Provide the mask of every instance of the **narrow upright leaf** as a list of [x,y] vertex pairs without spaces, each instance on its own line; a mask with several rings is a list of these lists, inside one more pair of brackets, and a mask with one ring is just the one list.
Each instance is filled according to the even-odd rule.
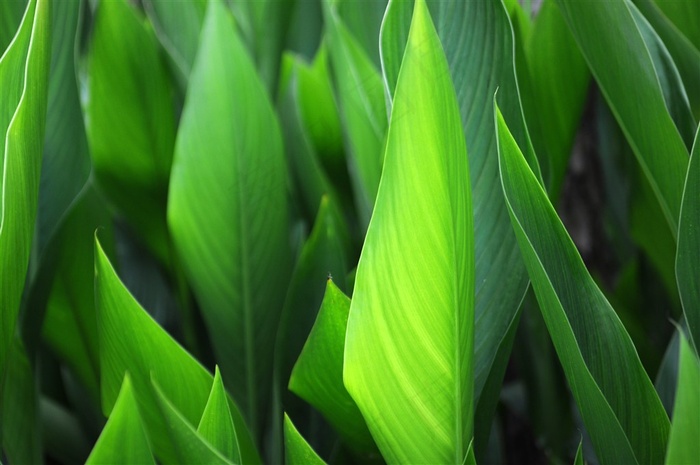
[[86,463],[90,465],[94,465],[110,463],[156,464],[151,452],[148,439],[142,422],[129,374],[127,373],[124,379],[113,409],[105,426]]
[[362,412],[384,458],[390,463],[462,463],[472,436],[473,407],[474,281],[474,241],[468,163],[456,97],[443,51],[425,2],[420,0],[415,3],[412,23],[395,93],[382,178],[374,211],[358,266],[346,337],[344,376],[345,385]]
[[679,224],[678,245],[676,259],[676,276],[679,292],[689,329],[691,344],[695,346],[696,353],[700,354],[700,214],[700,126],[696,133],[686,179]]
[[502,184],[515,233],[546,324],[575,399],[601,462],[605,464],[634,463],[662,463],[665,450],[669,421],[656,392],[640,361],[634,345],[617,315],[591,277],[541,185],[530,169],[501,115],[497,112],[496,124]]
[[240,455],[237,437],[234,425],[228,403],[228,398],[222,381],[220,372],[217,365],[215,371],[214,382],[203,414],[197,428],[197,433],[227,458],[234,463],[241,463]]
[[[157,394],[153,388],[152,379],[157,382],[162,394],[167,396],[168,401],[190,425],[198,424],[204,411],[214,378],[147,314],[120,281],[115,271],[99,243],[96,239],[95,248],[95,295],[99,338],[102,405],[103,412],[108,416],[114,406],[124,372],[129,371],[146,428],[155,454],[162,462],[173,463],[178,462],[178,457],[172,446],[172,440],[165,425]],[[229,405],[238,438],[242,462],[256,464],[260,461],[245,423],[234,402],[230,401]]]
[[635,8],[625,0],[598,2],[583,2],[576,0],[556,0],[581,51],[606,100],[627,138],[656,195],[672,231],[676,235],[681,202],[683,177],[687,169],[688,151],[667,109],[661,85],[652,58],[640,30],[637,26],[631,8]]
[[[0,58],[0,413],[0,435],[4,447],[22,447],[14,441],[8,445],[8,431],[15,434],[16,439],[30,441],[38,432],[22,429],[20,424],[4,424],[9,410],[3,404],[13,397],[6,395],[13,390],[20,390],[32,401],[34,394],[33,371],[18,337],[17,321],[28,268],[37,212],[46,112],[51,49],[50,30],[50,2],[46,0],[31,0],[28,5],[18,31],[12,42]],[[10,377],[8,365],[13,360],[21,364],[14,367],[21,370],[23,381]],[[15,461],[33,461],[36,457],[11,457]],[[25,420],[32,420],[34,416],[30,410]],[[17,408],[19,400],[12,399]]]
[[681,336],[680,355],[680,364],[675,402],[673,412],[673,417],[665,463],[668,465],[696,463],[700,458],[700,443],[698,439],[700,435],[700,396],[697,391],[700,386],[700,361],[684,336]]
[[169,262],[168,238],[165,217],[168,182],[175,138],[175,118],[172,95],[172,85],[153,30],[126,0],[101,1],[97,8],[92,39],[88,57],[88,94],[85,110],[88,141],[97,180],[109,199],[141,236],[147,245],[164,264]]
[[289,271],[288,217],[286,199],[286,175],[279,126],[262,83],[248,54],[234,27],[233,19],[220,0],[210,0],[201,38],[200,48],[190,77],[188,91],[179,129],[170,187],[168,221],[176,247],[203,314],[224,380],[238,403],[255,436],[259,438],[271,383],[274,339],[283,302]]

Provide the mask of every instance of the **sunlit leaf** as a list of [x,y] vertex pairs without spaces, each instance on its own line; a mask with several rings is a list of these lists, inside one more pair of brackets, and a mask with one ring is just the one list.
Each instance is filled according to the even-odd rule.
[[226,393],[218,366],[217,365],[215,372],[214,380],[210,394],[203,414],[197,428],[197,433],[224,456],[234,463],[241,463],[241,459],[239,449],[234,423],[232,419],[228,403],[228,397]]
[[473,407],[474,255],[472,213],[467,156],[456,97],[446,60],[426,4],[421,0],[416,3],[407,45],[396,88],[381,184],[359,263],[348,323],[345,352],[344,383],[363,414],[384,458],[390,463],[462,463],[472,436]]
[[290,419],[285,412],[284,418],[285,452],[285,463],[288,465],[321,465],[325,463],[316,453],[299,433]]

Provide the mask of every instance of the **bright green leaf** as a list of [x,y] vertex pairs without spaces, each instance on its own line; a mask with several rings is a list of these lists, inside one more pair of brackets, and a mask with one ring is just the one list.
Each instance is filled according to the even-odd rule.
[[375,207],[359,263],[348,323],[345,351],[344,383],[360,409],[385,459],[390,463],[462,463],[472,436],[473,406],[474,256],[472,212],[467,156],[456,97],[446,60],[426,4],[420,0],[416,4],[406,49],[397,84],[388,137],[384,169]]
[[179,129],[170,187],[168,222],[178,251],[207,325],[224,381],[231,391],[256,437],[262,433],[262,416],[266,410],[271,383],[274,339],[284,296],[279,290],[286,288],[289,270],[288,216],[286,198],[286,175],[279,126],[261,81],[235,29],[232,17],[219,0],[211,0],[203,28],[200,47],[189,82],[188,92]]
[[[170,442],[169,446],[174,458],[162,459],[164,463],[177,464],[190,464],[199,463],[215,465],[233,464],[218,452],[199,434],[188,420],[177,409],[159,387],[157,383],[153,378],[153,388],[156,395],[157,406],[162,419],[163,430]],[[230,439],[235,441],[235,437]]]
[[[159,459],[169,463],[177,462],[177,455],[172,448],[171,439],[163,422],[162,415],[151,380],[156,380],[162,392],[187,423],[193,425],[199,422],[206,405],[214,378],[144,311],[120,281],[98,241],[95,243],[95,294],[100,353],[100,369],[103,412],[108,415],[114,405],[122,378],[126,370],[130,373],[143,418],[154,452]],[[260,461],[245,423],[234,403],[230,401],[229,405],[238,438],[242,462],[256,464]]]
[[241,463],[241,459],[239,449],[237,437],[228,402],[228,397],[226,393],[218,366],[217,365],[211,391],[203,414],[197,428],[197,433],[224,456],[234,463]]
[[126,373],[114,407],[105,426],[86,463],[92,465],[111,463],[151,464],[155,463],[143,425],[129,374]]
[[325,463],[316,453],[306,441],[299,433],[289,417],[285,413],[284,418],[285,452],[285,463],[288,465],[323,465]]
[[369,431],[360,411],[343,384],[343,355],[345,346],[346,330],[351,300],[329,279],[320,309],[312,330],[294,367],[289,383],[289,389],[318,409],[342,436],[349,445],[359,451],[364,452],[376,449]]
[[495,122],[498,133],[501,178],[511,219],[544,319],[586,427],[602,463],[660,463],[663,459],[669,425],[668,418],[648,376],[645,372],[630,338],[615,312],[593,280],[540,184],[525,160],[499,111]]

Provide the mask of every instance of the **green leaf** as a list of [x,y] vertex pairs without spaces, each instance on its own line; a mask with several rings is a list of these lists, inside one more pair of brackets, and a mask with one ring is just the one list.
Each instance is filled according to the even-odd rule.
[[[54,3],[52,7],[52,53],[48,97],[46,132],[39,198],[38,229],[38,250],[42,251],[58,228],[61,220],[83,188],[90,174],[91,166],[79,97],[76,70],[76,56],[78,29],[81,17],[82,0],[67,0]],[[91,239],[87,244],[92,248]]]
[[[511,326],[527,287],[527,276],[510,223],[498,178],[495,132],[484,128],[490,127],[493,117],[492,103],[494,92],[499,89],[499,102],[508,107],[504,111],[507,121],[518,129],[516,139],[525,147],[531,146],[523,118],[514,67],[514,38],[507,14],[500,0],[472,1],[450,0],[431,0],[428,4],[450,67],[449,71],[455,87],[469,160],[475,230],[476,283],[475,298],[475,349],[474,362],[475,384],[475,403],[479,403],[483,388],[492,371],[503,372],[503,364],[507,362],[507,356],[496,359],[507,340],[505,336]],[[404,51],[405,38],[402,34],[407,27],[413,2],[405,0],[391,0],[383,26],[381,40],[383,68],[389,92],[393,93],[394,85]],[[490,414],[482,416],[487,422],[476,429],[491,428]],[[528,161],[537,166],[534,153],[528,150]]]
[[700,148],[700,126],[696,133],[686,179],[679,223],[678,245],[676,259],[676,277],[685,315],[688,325],[691,343],[695,347],[696,353],[700,353],[700,270],[698,266],[700,262],[700,200]]
[[538,131],[530,131],[538,155],[547,157],[541,162],[549,192],[557,196],[561,189],[572,148],[582,114],[588,91],[590,76],[587,66],[554,0],[545,0],[538,13],[524,47],[527,69],[518,69],[519,77],[528,73],[532,94],[522,93],[524,99],[531,97],[529,106],[524,104],[529,127],[535,126]]
[[689,1],[663,0],[655,0],[655,2],[664,13],[674,24],[688,39],[693,44],[696,49],[700,50],[700,3]]
[[[4,137],[0,141],[0,244],[0,412],[4,412],[0,424],[0,435],[5,449],[25,446],[23,439],[30,441],[38,432],[24,429],[18,425],[4,425],[7,419],[12,417],[11,410],[18,407],[36,408],[33,372],[22,343],[18,340],[17,321],[28,268],[37,212],[48,88],[48,75],[50,64],[50,3],[45,0],[34,0],[29,3],[17,35],[0,59],[0,134]],[[30,395],[30,406],[13,397],[17,390],[21,396]],[[16,456],[17,462],[33,461],[36,457]],[[21,381],[10,373],[15,369],[20,370]],[[14,433],[21,444],[7,440]],[[33,412],[26,412],[27,421],[33,421]],[[5,406],[10,398],[13,405]],[[7,455],[15,456],[14,450]]]
[[241,459],[237,437],[228,402],[228,397],[226,393],[218,366],[217,365],[211,391],[203,414],[197,428],[197,434],[205,440],[220,452],[224,456],[234,463],[241,463]]
[[581,440],[578,446],[574,461],[574,465],[584,465],[582,442]]
[[363,452],[377,450],[360,411],[343,384],[343,355],[345,346],[346,330],[350,308],[350,299],[335,285],[333,280],[328,279],[322,303],[312,330],[294,367],[289,383],[289,389],[318,409],[340,434],[348,444],[356,450]]
[[290,22],[289,18],[293,12],[296,0],[258,0],[256,1],[247,1],[233,2],[232,7],[242,35],[245,39],[261,78],[269,92],[273,94],[276,89],[281,57]]
[[[122,284],[104,252],[100,242],[95,240],[95,294],[100,353],[100,368],[103,412],[108,415],[114,405],[121,381],[126,371],[130,373],[143,418],[154,452],[160,460],[170,463],[177,462],[177,455],[172,448],[171,439],[163,422],[162,413],[151,380],[156,380],[162,392],[190,426],[200,421],[208,399],[214,378],[145,312]],[[229,405],[237,434],[242,462],[255,464],[261,463],[243,419],[234,403],[230,401]]]
[[159,40],[171,58],[184,83],[190,75],[198,48],[199,40],[207,5],[207,0],[172,1],[166,0],[145,0],[143,4],[148,16],[152,22]]
[[[313,89],[313,95],[309,95],[305,98],[302,94],[302,83],[308,85],[310,80],[317,81],[311,68],[299,57],[292,55],[285,55],[285,71],[287,76],[280,93],[279,112],[290,169],[294,179],[294,183],[302,204],[303,210],[307,218],[312,218],[318,211],[323,195],[328,194],[337,199],[337,194],[325,170],[321,161],[320,153],[314,140],[312,130],[316,125],[321,130],[325,129],[326,117],[309,125],[304,117],[304,106],[314,105],[314,109],[329,102],[323,97],[330,97],[332,103],[332,94],[328,95],[323,92],[323,87],[314,82]],[[326,112],[321,113],[322,109],[317,116],[325,116]]]
[[99,227],[103,245],[111,244],[111,216],[105,207],[105,203],[91,184],[81,194],[67,213],[58,231],[48,245],[48,249],[55,253],[55,269],[48,297],[46,313],[43,328],[43,338],[54,351],[55,355],[73,369],[77,376],[98,402],[100,397],[99,380],[99,352],[94,290],[94,232]]
[[677,390],[677,385],[679,366],[680,338],[680,332],[676,331],[673,336],[667,347],[660,365],[655,382],[655,387],[664,406],[669,416],[672,416],[673,407]]
[[25,0],[7,0],[0,3],[0,57],[12,40],[16,33],[21,22],[28,2]]
[[[197,432],[189,421],[177,409],[160,388],[154,378],[152,381],[158,407],[166,435],[170,441],[170,452],[174,454],[174,459],[163,459],[163,463],[182,464],[193,463],[220,464],[224,465],[232,463],[217,451]],[[231,439],[235,441],[235,436]]]
[[602,2],[582,2],[575,0],[557,0],[560,9],[606,100],[622,129],[657,197],[674,236],[677,232],[677,224],[682,194],[682,179],[687,167],[688,152],[665,103],[663,92],[651,53],[636,23],[629,3],[625,0]]
[[[700,67],[698,63],[700,59],[700,44],[696,47],[689,40],[664,14],[652,0],[636,0],[635,3],[651,24],[656,32],[663,41],[674,61],[682,78],[689,102],[696,119],[700,119]],[[700,14],[699,8],[696,14]]]
[[300,434],[286,413],[285,412],[284,419],[285,451],[285,463],[288,465],[323,465],[325,463],[316,453]]
[[377,67],[380,66],[380,56],[378,44],[378,40],[380,28],[387,4],[387,0],[377,0],[372,2],[368,2],[361,0],[325,0],[334,4],[339,16],[348,29],[362,47],[365,53]]
[[100,2],[96,14],[93,34],[88,56],[88,94],[85,110],[88,139],[96,178],[108,198],[125,217],[155,255],[164,263],[169,263],[168,236],[165,218],[168,182],[172,159],[176,128],[172,94],[172,85],[153,30],[125,0]]
[[700,443],[698,439],[700,435],[700,396],[698,396],[698,386],[700,386],[700,361],[685,337],[681,335],[680,358],[680,364],[677,393],[673,410],[673,420],[669,437],[665,463],[669,465],[695,463],[700,456]]
[[615,312],[593,280],[540,184],[528,166],[499,111],[495,122],[499,139],[499,160],[503,189],[514,229],[546,324],[587,430],[590,435],[601,463],[660,463],[663,459],[669,425],[668,418],[649,378],[643,368],[632,342]]
[[344,130],[346,152],[348,157],[348,167],[360,223],[363,230],[368,226],[381,176],[384,145],[387,127],[385,104],[381,75],[356,39],[345,25],[336,10],[336,6],[327,0],[324,4],[324,16],[326,24],[326,35],[330,59],[334,74],[338,103]]
[[175,244],[207,325],[224,381],[241,407],[255,437],[259,437],[270,391],[275,332],[285,296],[278,290],[286,288],[290,264],[285,165],[279,126],[261,81],[234,27],[233,18],[219,0],[210,0],[200,47],[189,82],[188,92],[180,124],[171,179],[168,212],[168,221]]
[[129,374],[126,373],[114,407],[105,426],[86,463],[92,465],[111,463],[155,464],[139,411],[134,391]]
[[450,463],[461,464],[472,436],[473,406],[474,284],[474,242],[467,156],[455,92],[450,79],[448,66],[426,4],[420,0],[416,4],[404,58],[397,84],[385,156],[385,164],[376,204],[358,266],[346,337],[344,383],[362,412],[386,462]]

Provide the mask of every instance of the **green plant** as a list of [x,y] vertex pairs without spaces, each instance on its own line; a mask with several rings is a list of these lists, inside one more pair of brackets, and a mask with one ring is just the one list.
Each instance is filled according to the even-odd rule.
[[663,0],[544,0],[537,9],[511,0],[312,0],[184,0],[6,0],[0,3],[0,162],[0,460],[4,463],[453,463],[700,464],[700,230],[700,3]]

